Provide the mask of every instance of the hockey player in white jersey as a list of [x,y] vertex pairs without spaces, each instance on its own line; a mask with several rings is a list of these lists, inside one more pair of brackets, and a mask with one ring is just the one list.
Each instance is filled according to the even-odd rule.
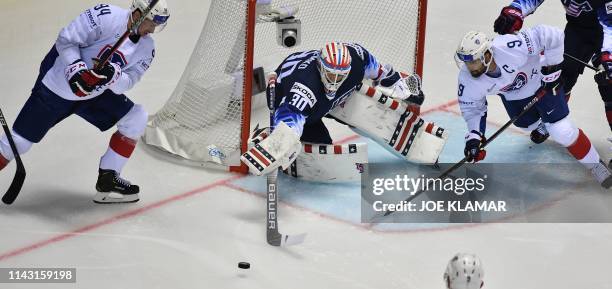
[[[133,152],[138,138],[143,134],[148,116],[143,107],[132,102],[124,93],[132,88],[149,68],[155,55],[154,42],[149,34],[164,29],[169,16],[166,0],[160,0],[146,16],[144,21],[139,25],[135,25],[149,5],[150,0],[133,0],[130,10],[107,4],[99,4],[85,11],[69,24],[61,30],[54,45],[41,63],[39,74],[30,96],[22,108],[13,126],[12,135],[19,153],[24,154],[30,149],[33,143],[38,143],[52,127],[72,114],[76,114],[103,132],[116,125],[118,130],[112,135],[108,149],[101,158],[94,202],[99,203],[118,203],[135,202],[139,200],[139,187],[120,177],[121,170]],[[128,28],[131,36],[112,54],[107,63],[101,67],[94,69],[96,60],[104,57]],[[0,169],[4,168],[14,157],[5,135],[0,140]]]
[[460,68],[458,88],[458,96],[460,108],[468,128],[464,153],[469,162],[483,160],[487,153],[481,148],[485,134],[487,111],[486,95],[498,94],[501,98],[506,110],[510,117],[518,115],[526,105],[538,94],[544,95],[530,111],[513,124],[530,132],[543,123],[553,140],[567,148],[570,154],[586,167],[603,187],[608,188],[612,187],[612,176],[588,138],[583,131],[575,126],[569,118],[569,110],[564,97],[564,90],[560,75],[563,58],[563,31],[553,27],[541,25],[529,29],[525,29],[516,34],[501,35],[491,40],[484,33],[470,32],[465,35],[456,51],[456,59]]

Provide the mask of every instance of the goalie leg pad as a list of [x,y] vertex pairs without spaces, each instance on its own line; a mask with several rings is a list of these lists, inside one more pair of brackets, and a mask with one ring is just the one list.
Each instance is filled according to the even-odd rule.
[[301,147],[300,138],[294,131],[281,121],[269,136],[258,143],[241,156],[241,161],[247,165],[252,173],[256,175],[264,175],[269,173],[280,167],[284,169],[288,168],[292,162],[296,159]]
[[411,162],[431,164],[436,162],[446,142],[448,135],[444,129],[422,119],[415,113],[411,111],[406,103],[395,100],[384,95],[379,91],[371,87],[363,85],[358,92],[353,95],[341,106],[336,107],[330,114],[353,127],[355,131],[374,140],[396,155]]
[[285,173],[299,179],[303,180],[319,182],[351,182],[360,180],[363,166],[368,160],[367,147],[367,143],[362,143],[335,145],[304,143],[302,151],[288,169],[284,170]]

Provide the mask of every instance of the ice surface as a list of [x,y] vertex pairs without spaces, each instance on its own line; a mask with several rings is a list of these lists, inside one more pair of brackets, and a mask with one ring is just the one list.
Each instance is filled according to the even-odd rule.
[[[270,247],[265,241],[264,180],[183,166],[167,162],[138,148],[124,171],[124,176],[142,187],[141,201],[133,205],[99,206],[92,202],[98,162],[108,143],[112,130],[102,134],[78,117],[71,117],[58,125],[23,158],[28,174],[22,193],[12,206],[0,205],[0,267],[77,267],[77,285],[0,284],[0,288],[392,288],[443,288],[442,275],[447,261],[455,252],[464,251],[478,253],[485,265],[485,288],[568,288],[612,288],[607,265],[611,255],[612,227],[608,224],[509,224],[453,225],[438,224],[370,226],[359,222],[359,187],[351,184],[335,185],[301,183],[285,178],[280,179],[280,229],[285,234],[308,232],[309,236],[304,244],[288,248]],[[0,105],[9,121],[13,121],[27,97],[37,75],[39,63],[52,44],[60,28],[96,1],[65,1],[4,0],[0,5],[0,52]],[[424,77],[425,110],[455,99],[456,70],[452,55],[459,39],[468,30],[492,31],[492,23],[506,1],[429,1]],[[209,1],[182,0],[169,2],[173,16],[164,32],[155,36],[157,48],[156,58],[149,72],[129,95],[135,102],[142,103],[151,114],[161,107],[179,79],[203,23]],[[587,134],[606,160],[610,153],[605,139],[609,134],[601,100],[592,81],[592,72],[587,70],[574,89],[571,104],[572,118]],[[569,160],[563,149],[551,142],[538,146],[531,146],[526,133],[511,129],[490,146],[488,158],[494,161],[518,161],[565,162]],[[464,125],[452,105],[447,111],[435,111],[426,115],[451,131],[448,147],[441,158],[452,163],[461,158]],[[558,1],[546,1],[535,14],[526,20],[526,25],[545,23],[560,26],[564,24],[563,9]],[[489,100],[490,131],[507,120],[502,103],[492,96]],[[394,158],[371,142],[371,161],[394,162]],[[563,210],[569,202],[584,201],[584,196],[571,195],[548,209]],[[0,187],[7,187],[15,170],[13,164],[0,173]],[[335,139],[350,137],[352,132],[332,124]],[[236,268],[239,261],[251,262],[251,270]],[[126,6],[128,1],[115,1],[109,3]]]

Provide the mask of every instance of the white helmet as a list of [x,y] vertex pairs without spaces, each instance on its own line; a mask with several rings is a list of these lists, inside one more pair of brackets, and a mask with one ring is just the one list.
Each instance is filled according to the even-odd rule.
[[483,281],[484,273],[480,259],[476,256],[472,254],[458,253],[448,263],[444,276],[445,283],[448,289],[478,289],[482,287],[484,283]]
[[[155,32],[160,32],[166,27],[167,21],[170,16],[166,0],[159,0],[156,4],[146,16],[146,19],[153,21],[156,25]],[[152,0],[133,0],[131,6],[132,11],[138,10],[142,13],[148,8],[149,4]],[[139,27],[132,27],[132,31],[137,31]],[[134,23],[135,19],[131,22]]]
[[321,49],[318,61],[320,69],[321,79],[327,91],[334,92],[338,89],[347,77],[350,72],[352,59],[347,46],[345,43],[337,42],[329,42]]
[[455,58],[458,67],[460,68],[464,62],[469,62],[477,60],[481,60],[481,61],[485,66],[488,69],[492,61],[492,58],[487,62],[485,58],[485,52],[489,51],[488,52],[492,54],[491,49],[491,39],[487,37],[487,35],[481,32],[469,31],[463,38],[456,51]]

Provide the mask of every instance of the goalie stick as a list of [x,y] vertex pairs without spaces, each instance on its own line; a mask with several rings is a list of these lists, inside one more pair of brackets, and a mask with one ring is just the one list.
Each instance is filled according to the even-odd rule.
[[14,177],[6,193],[3,195],[2,200],[5,204],[9,205],[13,203],[17,197],[22,187],[25,180],[26,174],[25,168],[19,154],[11,134],[5,118],[1,110],[0,111],[0,122],[6,135],[15,159],[17,167]]
[[[267,191],[266,202],[267,206],[266,208],[267,224],[266,222],[267,230],[267,243],[273,246],[286,246],[300,244],[305,240],[306,232],[298,235],[284,235],[279,233],[277,216],[278,218],[278,185],[277,180],[279,168],[267,175]],[[275,95],[276,73],[272,72],[268,76],[268,85],[270,96],[269,106],[270,112],[270,132],[272,132],[273,127],[274,111]]]
[[[481,148],[485,147],[489,144],[511,125],[518,119],[527,113],[540,99],[544,97],[546,90],[541,89],[537,93],[535,97],[527,104],[519,114],[512,118],[507,122],[490,137],[483,142]],[[460,167],[467,161],[467,157],[464,157],[463,159],[444,171],[433,180],[445,178],[447,176],[452,172]],[[416,198],[424,192],[424,190],[419,190],[409,197],[404,200],[405,202],[409,202]],[[385,211],[382,217],[387,217],[396,211]],[[381,217],[380,214],[379,216],[375,216],[372,220],[374,220]],[[428,182],[426,187],[430,186]]]

